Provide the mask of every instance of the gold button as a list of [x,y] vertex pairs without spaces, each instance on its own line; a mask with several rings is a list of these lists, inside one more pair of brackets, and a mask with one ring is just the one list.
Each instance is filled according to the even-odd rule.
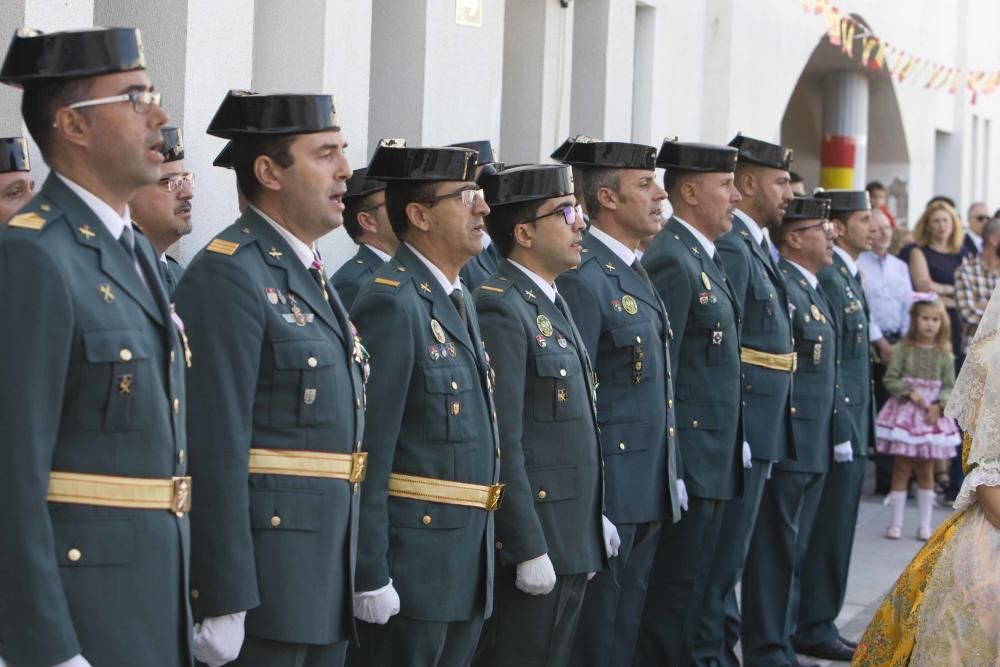
[[621,450],[625,450],[626,448],[626,446],[624,442],[619,442],[618,447]]
[[190,597],[193,599],[197,599],[200,597],[200,593],[198,589],[192,589],[190,593]]
[[309,367],[314,368],[318,365],[318,362],[316,358],[312,356],[311,356],[307,359],[307,363]]
[[793,415],[797,413],[797,411],[796,407],[792,406],[790,409],[790,413]]
[[422,518],[422,523],[425,525],[429,525],[432,521],[432,519],[430,515],[424,515]]
[[119,355],[121,360],[126,362],[131,360],[133,357],[131,350],[127,348],[121,348]]
[[667,404],[668,409],[672,409],[673,405],[673,401],[672,399],[668,399]]
[[692,427],[694,428],[698,428],[699,424],[698,420],[693,420],[692,423]]
[[171,350],[170,355],[170,361],[172,364],[175,360],[176,354],[175,356],[175,351]]
[[559,372],[560,376],[565,377],[567,374],[566,370],[561,368]]
[[641,337],[639,336],[636,337],[636,342],[639,343],[643,342],[642,341]]
[[540,499],[545,499],[547,496],[546,490],[542,489],[538,491],[537,496]]
[[456,391],[458,390],[459,386],[457,382],[453,380],[451,383],[451,388]]
[[179,413],[179,399],[175,398],[174,397],[172,404],[172,408],[174,413],[177,414]]
[[182,448],[182,450],[179,450],[177,457],[178,458],[178,462],[179,464],[183,464],[185,459],[185,452]]
[[672,426],[671,425],[668,429],[668,435],[672,437],[675,435],[675,428]]
[[496,541],[495,545],[496,549],[502,549],[503,547],[503,543],[500,541]]
[[281,523],[281,517],[276,515],[271,517],[270,524],[274,527],[279,527]]
[[68,560],[72,562],[76,562],[80,560],[82,556],[80,549],[72,548],[68,551],[67,556]]

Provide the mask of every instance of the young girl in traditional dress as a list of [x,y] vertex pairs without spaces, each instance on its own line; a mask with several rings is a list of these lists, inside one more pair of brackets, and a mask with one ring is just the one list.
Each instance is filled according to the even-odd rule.
[[931,535],[931,518],[936,495],[934,488],[934,461],[952,459],[962,438],[953,418],[943,416],[943,406],[949,397],[955,377],[950,338],[950,325],[946,311],[935,295],[918,293],[911,308],[909,331],[895,347],[883,381],[886,390],[892,395],[879,412],[876,422],[877,451],[894,456],[891,491],[888,498],[892,511],[892,521],[885,536],[898,540],[902,534],[904,510],[911,471],[916,471],[919,516],[918,539],[927,540]]

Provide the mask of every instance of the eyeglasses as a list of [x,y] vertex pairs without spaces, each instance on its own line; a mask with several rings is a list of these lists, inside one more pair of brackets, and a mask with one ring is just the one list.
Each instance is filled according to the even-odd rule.
[[442,200],[459,197],[461,197],[462,203],[468,208],[473,208],[477,198],[483,198],[483,193],[482,189],[473,187],[467,187],[452,193],[433,197],[417,202],[424,204],[432,204]]
[[539,216],[519,222],[518,224],[527,224],[544,218],[559,213],[563,216],[563,222],[567,225],[573,225],[579,217],[582,217],[582,207],[579,204],[575,205],[568,205],[562,206]]
[[158,181],[158,185],[167,192],[175,192],[179,190],[186,184],[193,192],[194,186],[194,174],[186,172],[182,174],[174,174],[168,177],[162,178]]
[[985,222],[990,220],[991,219],[989,215],[981,214],[982,215],[977,215],[973,217],[974,220],[978,222]]
[[817,228],[821,228],[823,232],[827,237],[833,234],[833,223],[828,220],[824,220],[815,224],[802,227],[791,231],[796,232],[802,232]]
[[67,108],[72,109],[77,109],[121,102],[130,101],[134,112],[144,114],[149,112],[153,105],[160,106],[162,94],[160,92],[148,91],[139,91],[137,92],[131,92],[119,95],[88,100],[75,103],[68,105]]

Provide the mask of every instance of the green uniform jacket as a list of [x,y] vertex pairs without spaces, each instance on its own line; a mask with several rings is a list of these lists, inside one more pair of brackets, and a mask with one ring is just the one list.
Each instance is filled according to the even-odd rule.
[[740,304],[727,284],[725,277],[694,236],[673,217],[654,239],[641,261],[664,303],[673,326],[680,337],[679,343],[670,347],[671,366],[675,370],[676,413],[685,483],[690,497],[725,500],[741,496],[743,487],[742,446],[743,439],[739,329],[740,323]]
[[192,475],[202,481],[193,515],[192,602],[198,619],[248,610],[246,628],[249,635],[282,642],[324,644],[350,638],[353,620],[351,586],[358,496],[347,480],[267,474],[248,474],[250,448],[349,453],[359,448],[364,421],[361,366],[353,360],[355,343],[346,314],[336,298],[328,305],[318,286],[280,234],[249,206],[240,219],[225,229],[191,263],[174,295],[193,351],[193,364],[188,373],[191,399],[187,424]]
[[[743,220],[736,214],[733,219],[733,230],[716,240],[716,246],[723,259],[729,284],[742,307],[741,345],[757,351],[775,354],[786,354],[793,351],[787,294],[782,280],[769,254],[757,243]],[[792,390],[792,373],[763,367],[743,362],[742,368],[745,438],[751,445],[753,458],[766,461],[776,461],[796,457],[795,443],[791,437],[792,417],[789,409]]]
[[817,275],[836,320],[838,332],[839,376],[839,387],[834,410],[833,441],[835,445],[850,440],[855,456],[866,456],[868,447],[874,444],[874,405],[869,337],[869,313],[863,290],[857,279],[851,275],[845,263],[835,251],[832,265],[819,271]]
[[[165,255],[166,263],[165,267],[162,269],[164,278],[168,291],[171,295],[182,278],[184,270],[180,263],[175,259],[169,255]],[[163,261],[159,263],[163,266]]]
[[330,281],[338,293],[340,299],[346,308],[350,309],[361,287],[371,281],[375,272],[383,263],[382,259],[366,245],[362,243],[359,247],[357,253],[332,275]]
[[582,261],[578,267],[561,275],[557,280],[560,292],[570,308],[597,376],[597,414],[602,436],[606,485],[606,515],[616,524],[639,523],[681,518],[676,495],[676,481],[683,473],[679,458],[669,351],[672,332],[664,305],[651,285],[633,269],[626,265],[603,243],[588,233],[583,238]]
[[810,286],[797,267],[783,259],[778,263],[784,278],[789,301],[793,305],[792,320],[797,366],[794,376],[792,400],[792,426],[795,443],[796,459],[779,461],[776,465],[777,469],[792,472],[825,473],[829,470],[834,442],[832,428],[834,402],[837,391],[837,342],[836,321],[826,300]]
[[477,255],[471,258],[463,267],[460,272],[461,279],[469,290],[475,290],[496,271],[501,257],[492,244]]
[[494,513],[477,508],[387,496],[388,479],[391,472],[483,485],[495,484],[499,477],[499,449],[489,369],[471,296],[463,290],[469,325],[464,327],[453,303],[424,263],[403,243],[391,262],[386,262],[358,295],[351,313],[371,355],[371,377],[367,389],[372,410],[363,439],[369,454],[368,474],[362,498],[357,581],[357,590],[370,591],[386,585],[391,577],[401,601],[400,615],[418,620],[450,622],[491,615],[492,607],[494,548]]
[[495,376],[495,398],[502,456],[500,478],[506,486],[502,505],[497,514],[496,545],[500,564],[510,566],[548,553],[557,574],[566,575],[598,571],[606,565],[602,534],[602,464],[589,361],[572,324],[527,275],[505,260],[501,260],[498,271],[479,288],[476,299],[481,328]]
[[[94,665],[189,664],[190,614],[186,601],[189,521],[166,510],[114,508],[46,502],[50,471],[167,479],[186,474],[183,350],[157,270],[153,249],[143,237],[136,237],[135,249],[150,286],[144,286],[130,257],[97,216],[53,173],[38,193],[9,226],[0,227],[0,283],[7,287],[0,341],[4,353],[0,366],[0,496],[7,511],[0,555],[0,654],[11,666],[48,667],[81,653]],[[13,226],[34,221],[38,229]]]

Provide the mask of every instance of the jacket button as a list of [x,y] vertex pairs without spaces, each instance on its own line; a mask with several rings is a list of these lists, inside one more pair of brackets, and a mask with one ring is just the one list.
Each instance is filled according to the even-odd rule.
[[175,414],[179,414],[179,409],[180,405],[179,400],[180,399],[174,398],[172,404],[172,409]]
[[821,335],[816,339],[820,342],[824,342],[822,341],[824,340],[822,335]]
[[752,390],[752,384],[747,384],[745,389],[749,391]]
[[845,395],[844,401],[848,404],[850,403],[850,398],[846,396]]
[[80,550],[76,548],[71,548],[67,553],[68,560],[72,562],[76,562],[80,560],[82,556],[82,554]]
[[560,369],[559,373],[561,377],[565,377],[567,375],[567,371],[564,369]]
[[790,413],[793,415],[797,413],[797,411],[796,407],[792,406],[790,409]]
[[198,589],[192,589],[190,593],[190,597],[193,599],[197,599],[200,597],[200,593]]
[[127,348],[121,348],[119,355],[121,360],[126,362],[132,360],[133,356],[132,352]]
[[174,362],[176,357],[175,352],[174,350],[171,350],[170,355],[170,362],[172,363]]
[[546,490],[542,489],[538,491],[537,495],[538,499],[545,499],[547,496]]
[[459,387],[459,386],[457,382],[453,380],[451,383],[451,389],[457,391]]
[[503,545],[502,541],[497,540],[495,544],[496,549],[498,549],[498,550],[503,548]]
[[698,420],[693,420],[692,423],[692,427],[694,428],[698,428],[699,424]]
[[427,525],[431,524],[432,520],[431,516],[429,515],[424,515],[421,520],[423,524],[423,525]]
[[270,523],[272,527],[279,527],[281,523],[281,519],[280,516],[275,515],[270,519]]
[[183,464],[185,459],[185,451],[182,449],[178,451],[177,459],[179,464]]
[[642,340],[640,336],[636,336],[636,343],[640,343],[641,345]]
[[314,368],[318,365],[318,361],[315,357],[311,356],[307,359],[307,363],[310,368]]
[[624,442],[619,442],[618,445],[619,450],[620,450],[624,451],[626,448],[626,446]]
[[668,429],[668,434],[671,438],[672,437],[675,435],[675,428],[672,426],[671,425]]

